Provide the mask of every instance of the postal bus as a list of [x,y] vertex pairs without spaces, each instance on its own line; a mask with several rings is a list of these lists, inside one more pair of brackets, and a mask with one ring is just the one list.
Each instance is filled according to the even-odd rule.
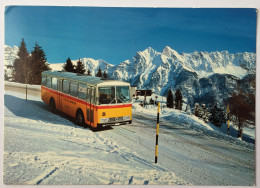
[[44,102],[49,106],[52,112],[60,111],[74,118],[76,123],[81,126],[88,125],[94,130],[108,125],[118,125],[132,122],[132,108],[130,92],[130,83],[113,80],[109,80],[98,77],[96,77],[61,71],[44,71],[42,74],[41,97]]

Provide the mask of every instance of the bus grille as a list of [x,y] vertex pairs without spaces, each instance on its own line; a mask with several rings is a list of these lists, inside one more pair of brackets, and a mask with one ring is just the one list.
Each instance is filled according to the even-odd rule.
[[123,117],[117,117],[113,118],[109,118],[108,122],[110,123],[114,122],[118,122],[123,121]]

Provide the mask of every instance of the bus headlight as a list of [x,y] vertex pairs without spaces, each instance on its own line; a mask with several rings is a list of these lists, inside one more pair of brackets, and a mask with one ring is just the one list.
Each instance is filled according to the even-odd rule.
[[123,116],[123,120],[126,121],[130,120],[130,116]]
[[109,119],[110,118],[100,118],[100,123],[107,123]]

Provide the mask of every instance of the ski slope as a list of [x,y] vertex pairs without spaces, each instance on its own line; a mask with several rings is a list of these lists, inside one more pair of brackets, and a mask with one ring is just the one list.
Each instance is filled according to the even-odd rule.
[[223,134],[215,130],[205,129],[198,121],[181,118],[176,120],[163,117],[160,123],[159,144],[158,163],[154,164],[155,136],[156,118],[134,105],[133,110],[133,123],[129,125],[118,126],[97,132],[75,125],[72,119],[61,113],[53,114],[49,111],[47,106],[41,101],[39,88],[35,86],[28,93],[28,98],[26,102],[24,90],[18,85],[5,86],[4,121],[4,150],[3,179],[5,184],[20,184],[47,185],[51,184],[58,185],[78,184],[103,185],[113,184],[128,185],[204,185],[255,185],[255,145]]

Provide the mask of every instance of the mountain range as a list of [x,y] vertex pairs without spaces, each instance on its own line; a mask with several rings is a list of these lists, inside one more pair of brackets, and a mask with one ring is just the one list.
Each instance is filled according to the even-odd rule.
[[[133,86],[135,86],[139,89],[150,89],[156,94],[166,96],[170,88],[174,93],[179,87],[186,101],[192,105],[196,102],[203,103],[211,103],[218,102],[223,104],[224,100],[240,87],[244,90],[251,91],[255,89],[249,84],[247,84],[249,78],[255,77],[256,59],[255,53],[248,53],[248,52],[232,54],[227,51],[204,52],[182,53],[180,54],[176,51],[168,46],[166,46],[162,52],[158,52],[150,47],[149,47],[143,51],[139,51],[130,59],[124,61],[118,65],[114,65],[102,60],[95,60],[91,58],[83,58],[81,59],[85,66],[86,70],[90,70],[92,75],[95,75],[100,65],[102,71],[106,71],[109,77],[110,78],[129,82]],[[5,65],[11,65],[18,51],[16,47],[5,46]],[[51,70],[62,70],[63,63],[58,63],[56,64],[50,64]],[[72,60],[75,65],[78,60]]]

